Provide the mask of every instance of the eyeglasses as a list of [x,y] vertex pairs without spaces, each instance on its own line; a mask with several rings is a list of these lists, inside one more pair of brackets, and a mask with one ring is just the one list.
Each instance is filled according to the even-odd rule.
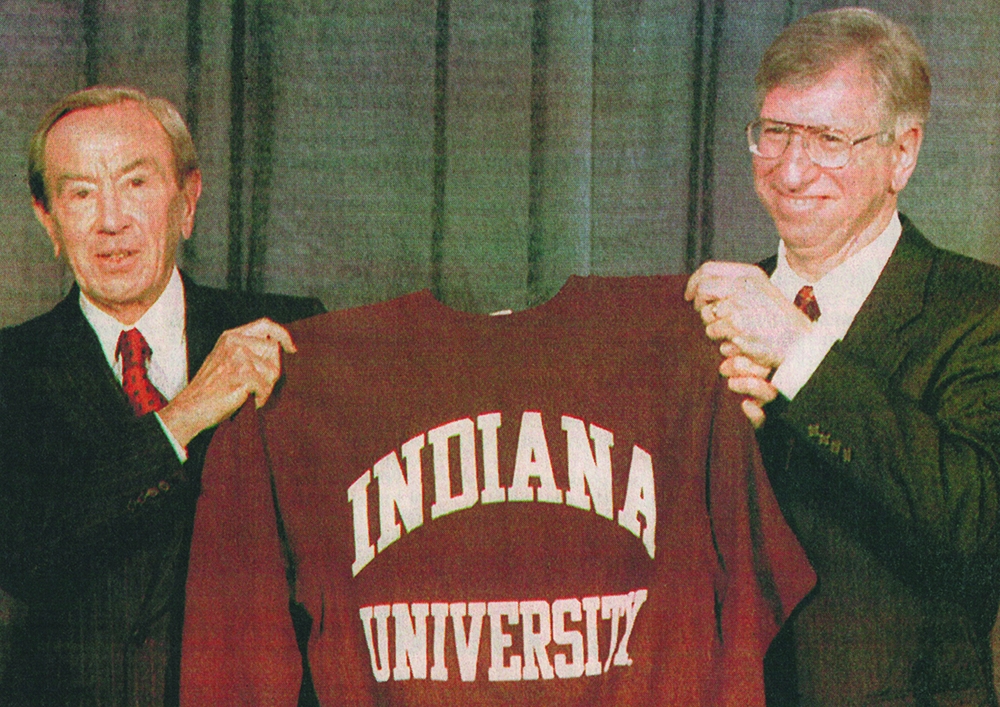
[[746,131],[749,149],[753,154],[765,159],[776,159],[782,156],[790,143],[793,134],[800,134],[805,152],[813,163],[821,167],[831,169],[841,168],[850,161],[852,147],[871,139],[892,133],[885,131],[880,131],[853,140],[843,133],[829,128],[796,124],[766,119],[758,119],[747,124]]

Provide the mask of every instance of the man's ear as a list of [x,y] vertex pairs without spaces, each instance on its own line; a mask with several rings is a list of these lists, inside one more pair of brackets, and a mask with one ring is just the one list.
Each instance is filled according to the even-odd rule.
[[186,176],[181,187],[181,194],[184,201],[184,210],[181,223],[183,239],[188,239],[191,235],[194,225],[196,208],[202,189],[202,178],[200,170],[196,169]]
[[892,148],[894,152],[893,156],[894,162],[891,186],[894,193],[899,193],[905,187],[917,164],[917,160],[923,137],[923,124],[914,121],[903,124],[897,131],[897,136]]
[[61,245],[55,220],[54,218],[44,205],[37,199],[33,199],[33,209],[36,217],[46,231],[52,244],[55,258],[59,257],[61,250]]

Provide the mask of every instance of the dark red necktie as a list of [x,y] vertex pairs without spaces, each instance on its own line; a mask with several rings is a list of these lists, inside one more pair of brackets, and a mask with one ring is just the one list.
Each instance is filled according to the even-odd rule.
[[162,409],[167,404],[167,400],[153,385],[148,378],[146,364],[152,353],[150,347],[137,328],[121,331],[115,355],[122,360],[122,386],[137,417]]
[[796,295],[794,301],[794,305],[808,317],[813,323],[819,318],[821,313],[812,286],[807,285],[802,287]]

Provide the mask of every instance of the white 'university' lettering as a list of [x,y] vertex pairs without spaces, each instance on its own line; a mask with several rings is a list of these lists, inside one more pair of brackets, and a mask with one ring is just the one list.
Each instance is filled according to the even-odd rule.
[[[490,660],[486,676],[489,681],[513,681],[570,679],[606,673],[615,667],[630,667],[633,661],[627,649],[639,612],[649,593],[643,587],[627,594],[563,598],[550,602],[544,600],[472,602],[426,602],[385,604],[361,607],[359,615],[369,652],[373,675],[378,682],[428,679],[428,617],[433,619],[431,647],[433,661],[430,673],[430,680],[444,681],[451,680],[446,649],[449,632],[452,638],[459,679],[471,683],[484,673],[478,670],[480,657]],[[609,622],[607,644],[599,644],[598,621]],[[489,628],[488,651],[481,651],[482,629],[487,615]],[[515,645],[515,629],[522,639]],[[390,646],[390,635],[395,643],[393,652]],[[394,654],[395,660],[390,668],[390,654]],[[390,634],[389,623],[391,618],[394,630]]]

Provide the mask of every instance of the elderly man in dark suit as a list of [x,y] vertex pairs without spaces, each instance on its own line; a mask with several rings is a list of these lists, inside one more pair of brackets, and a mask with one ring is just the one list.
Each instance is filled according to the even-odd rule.
[[788,27],[766,52],[757,75],[759,117],[747,129],[757,192],[776,224],[780,240],[778,255],[763,266],[709,262],[692,275],[687,292],[726,359],[720,368],[734,390],[747,396],[743,409],[758,428],[761,447],[778,502],[818,573],[818,585],[770,649],[766,666],[770,705],[994,705],[989,637],[1000,594],[998,531],[1000,522],[1000,273],[993,267],[935,248],[896,209],[897,197],[915,168],[930,100],[930,79],[923,52],[908,30],[869,10],[847,8],[811,15]]
[[319,301],[277,296],[246,296],[200,287],[176,270],[176,246],[191,234],[202,181],[187,126],[171,104],[133,90],[97,87],[70,95],[51,109],[34,135],[29,154],[29,178],[36,214],[50,237],[56,256],[65,257],[77,281],[67,297],[50,312],[0,335],[0,585],[29,606],[24,638],[3,685],[3,704],[86,705],[157,705],[177,702],[180,635],[188,547],[203,458],[213,427],[240,407],[251,394],[262,406],[279,378],[282,354],[296,350],[286,330],[278,324],[323,311]]

